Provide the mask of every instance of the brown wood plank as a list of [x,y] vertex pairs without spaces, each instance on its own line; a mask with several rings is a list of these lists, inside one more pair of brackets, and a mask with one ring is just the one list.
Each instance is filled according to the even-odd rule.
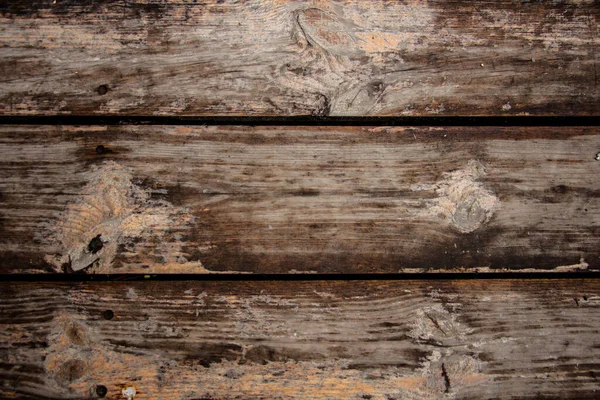
[[292,273],[296,272],[341,273],[520,270],[541,269],[559,271],[600,268],[598,239],[600,223],[600,162],[595,159],[600,147],[600,128],[535,127],[527,128],[471,127],[425,128],[371,127],[101,126],[91,127],[53,126],[4,126],[0,128],[0,272],[60,272],[66,270],[103,273],[200,273],[213,272]]
[[30,0],[4,2],[0,7],[0,114],[189,115],[523,115],[595,115],[600,105],[598,24],[600,9],[594,1],[418,1],[330,1],[283,2],[278,0],[228,1],[113,1]]
[[31,396],[38,398],[87,398],[97,385],[105,385],[109,398],[121,398],[122,389],[135,388],[135,399],[158,398],[181,399],[297,399],[424,399],[457,398],[464,399],[511,398],[594,399],[600,390],[600,282],[596,280],[495,280],[491,281],[315,282],[118,282],[85,284],[31,283],[3,283],[0,295],[0,397]]

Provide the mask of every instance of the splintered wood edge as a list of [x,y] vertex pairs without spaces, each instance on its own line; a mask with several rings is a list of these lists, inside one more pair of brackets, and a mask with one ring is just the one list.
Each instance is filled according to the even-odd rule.
[[312,282],[117,282],[88,284],[28,283],[5,283],[0,297],[1,397],[23,396],[72,398],[93,397],[104,385],[110,398],[230,399],[287,398],[410,399],[527,397],[596,398],[599,372],[600,280],[500,280],[496,281]]

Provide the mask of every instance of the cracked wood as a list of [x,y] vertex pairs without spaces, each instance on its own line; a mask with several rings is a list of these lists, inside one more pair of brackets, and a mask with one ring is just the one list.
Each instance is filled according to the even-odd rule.
[[595,158],[600,146],[599,128],[540,127],[522,128],[475,127],[421,128],[379,127],[93,126],[4,126],[0,128],[0,252],[1,272],[169,273],[247,272],[254,273],[339,273],[539,270],[564,271],[599,268],[598,231],[600,224],[600,163]]
[[6,115],[58,114],[103,115],[399,115],[595,115],[600,104],[597,67],[600,41],[598,34],[599,7],[592,1],[420,1],[340,1],[320,0],[296,2],[273,0],[192,2],[184,0],[154,1],[27,1],[5,2],[0,8],[0,113]]
[[454,399],[524,398],[597,399],[600,373],[600,284],[598,280],[534,280],[350,282],[196,282],[4,283],[0,298],[0,397],[87,398],[104,385],[109,398],[120,398],[123,390],[135,391],[135,398],[204,399],[307,399]]

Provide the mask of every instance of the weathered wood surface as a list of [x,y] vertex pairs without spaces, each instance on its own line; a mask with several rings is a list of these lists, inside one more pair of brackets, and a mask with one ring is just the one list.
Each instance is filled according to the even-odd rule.
[[506,281],[302,282],[132,282],[81,284],[4,283],[0,298],[0,397],[19,396],[41,398],[86,398],[97,384],[108,388],[108,398],[121,398],[121,391],[131,386],[137,393],[134,399],[256,399],[260,398],[311,399],[463,399],[507,398],[597,399],[600,387],[600,280]]
[[289,2],[276,0],[230,1],[109,1],[33,0],[3,2],[0,8],[0,114],[244,115],[487,115],[529,114],[534,115],[596,115],[600,101],[597,66],[599,53],[598,23],[600,10],[596,2],[579,0],[555,1],[338,1],[322,0]]
[[0,128],[0,272],[61,272],[65,270],[104,273],[218,272],[289,273],[297,272],[348,273],[430,271],[469,271],[542,269],[555,270],[599,269],[600,263],[598,240],[600,223],[600,162],[595,159],[600,147],[600,128],[525,128],[469,127],[435,128],[364,127],[102,126],[92,127],[54,126],[4,126]]

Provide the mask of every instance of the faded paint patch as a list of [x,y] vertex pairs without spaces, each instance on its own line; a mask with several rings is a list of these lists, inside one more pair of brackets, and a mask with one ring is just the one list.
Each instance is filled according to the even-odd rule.
[[[473,272],[490,274],[491,273],[504,273],[508,272],[515,273],[522,273],[559,272],[570,272],[585,271],[589,269],[589,265],[582,257],[579,263],[568,265],[563,265],[550,268],[531,268],[513,269],[505,267],[503,268],[478,267],[472,268],[459,267],[450,269],[431,270],[425,271],[429,274],[445,273],[449,271],[458,272]],[[423,273],[423,270],[418,268],[402,268],[397,271],[400,273]]]
[[122,397],[126,398],[128,400],[133,400],[136,394],[136,390],[135,388],[130,386],[131,387],[129,387],[122,389]]
[[352,21],[342,17],[338,14],[331,13],[323,9],[317,8],[308,8],[298,12],[296,16],[299,31],[305,41],[307,46],[319,47],[329,54],[338,56],[349,57],[357,57],[363,54],[358,45],[358,40],[353,31],[359,29]]
[[444,174],[442,180],[433,185],[412,185],[411,190],[433,190],[437,193],[438,197],[430,202],[426,210],[420,213],[420,217],[443,216],[459,231],[463,233],[469,233],[474,231],[490,220],[494,213],[500,206],[500,200],[478,180],[487,174],[484,165],[475,160],[471,160],[465,168]]
[[451,398],[459,392],[470,386],[475,386],[489,380],[489,376],[482,375],[482,362],[474,357],[466,355],[452,355],[445,357],[441,357],[431,364],[426,373],[424,385],[426,389],[432,393],[444,393]]
[[[401,6],[400,19],[394,19],[394,25],[373,26],[373,19],[363,17],[370,12],[372,7],[347,7],[316,1],[309,6],[287,5],[291,21],[283,25],[291,28],[291,36],[298,48],[298,53],[289,55],[285,64],[278,68],[273,77],[278,85],[302,94],[303,99],[310,95],[313,113],[317,115],[359,115],[375,113],[379,110],[390,85],[396,85],[397,82],[382,78],[373,78],[373,64],[385,63],[404,64],[404,60],[398,54],[398,49],[407,49],[412,52],[428,36],[422,32],[433,25],[433,13],[426,3]],[[420,26],[418,32],[409,31],[398,33],[397,23],[408,26]],[[280,109],[279,112],[286,113],[286,110]],[[290,109],[287,113],[298,111]]]
[[56,323],[48,336],[49,345],[47,354],[44,361],[44,368],[59,386],[64,387],[72,384],[78,381],[86,375],[89,369],[88,360],[89,354],[80,350],[89,346],[92,342],[88,329],[83,323],[74,319],[70,315],[62,314],[56,317]]
[[457,319],[458,315],[447,310],[441,305],[434,305],[434,306],[422,308],[417,310],[408,336],[414,339],[418,342],[427,342],[432,340],[437,342],[441,342],[445,340],[464,340],[467,334],[471,332],[469,328],[460,323]]
[[[164,200],[151,200],[148,192],[132,182],[133,177],[130,171],[117,163],[110,161],[94,168],[89,174],[87,185],[83,188],[81,196],[66,207],[56,227],[52,228],[51,240],[59,243],[63,251],[60,255],[47,255],[45,259],[59,270],[66,265],[76,272],[87,268],[87,272],[106,273],[113,271],[113,262],[119,250],[120,245],[142,238],[154,243],[160,243],[170,229],[186,226],[193,222],[193,218],[186,208],[176,207]],[[182,251],[182,243],[172,238],[154,257],[141,256],[143,263],[156,272],[154,267],[168,266],[167,271],[160,267],[161,272],[190,272],[203,273],[208,272],[199,261],[188,261]],[[134,246],[134,250],[128,250],[127,256],[138,256]],[[135,272],[135,266],[128,268],[127,272]],[[156,260],[158,254],[162,262]]]

